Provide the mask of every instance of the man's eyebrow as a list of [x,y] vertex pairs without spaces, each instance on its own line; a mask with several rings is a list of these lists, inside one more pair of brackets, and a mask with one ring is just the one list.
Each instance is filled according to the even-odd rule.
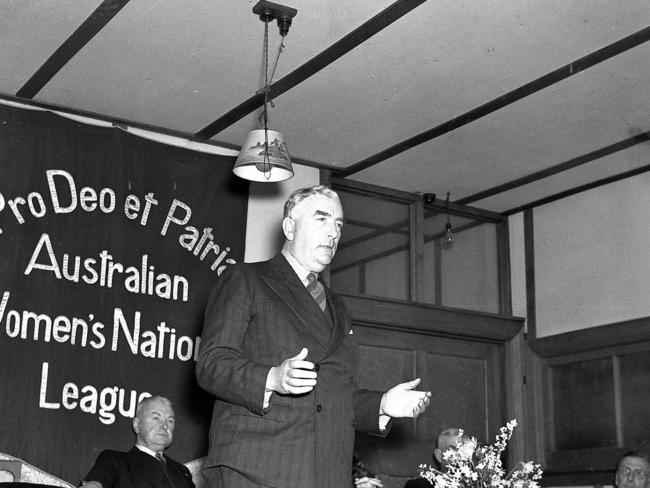
[[[331,217],[332,215],[331,213],[321,210],[316,210],[314,213],[315,216],[322,216]],[[345,219],[341,217],[336,219],[338,222],[345,223]]]

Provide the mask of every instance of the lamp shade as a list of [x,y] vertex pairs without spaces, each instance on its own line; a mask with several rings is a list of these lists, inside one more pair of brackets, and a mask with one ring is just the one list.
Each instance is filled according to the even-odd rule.
[[249,132],[233,168],[233,173],[242,178],[253,181],[262,182],[274,182],[286,180],[293,176],[294,172],[283,135],[278,132],[266,129],[257,129]]

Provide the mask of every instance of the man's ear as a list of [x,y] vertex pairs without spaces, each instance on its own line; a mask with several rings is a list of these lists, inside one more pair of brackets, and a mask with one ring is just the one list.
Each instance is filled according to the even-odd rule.
[[295,228],[295,221],[290,217],[285,217],[282,222],[282,228],[286,239],[290,241],[293,240],[294,236]]
[[134,433],[138,434],[140,429],[139,426],[139,420],[136,416],[136,418],[134,418],[132,422],[132,426]]
[[434,457],[438,462],[441,466],[442,464],[442,450],[438,448],[437,447],[434,451]]

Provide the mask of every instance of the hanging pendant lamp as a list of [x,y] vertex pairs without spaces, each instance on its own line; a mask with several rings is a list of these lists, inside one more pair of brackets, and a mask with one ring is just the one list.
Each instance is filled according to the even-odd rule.
[[264,100],[261,117],[262,128],[249,131],[233,168],[233,173],[239,177],[252,181],[261,182],[277,182],[292,178],[294,172],[284,136],[279,132],[268,129],[268,112],[270,85],[268,74],[268,23],[276,18],[282,39],[276,63],[284,45],[284,39],[287,34],[293,18],[296,14],[297,10],[262,0],[253,7],[253,11],[264,23],[264,70],[265,82],[263,90],[264,94]]

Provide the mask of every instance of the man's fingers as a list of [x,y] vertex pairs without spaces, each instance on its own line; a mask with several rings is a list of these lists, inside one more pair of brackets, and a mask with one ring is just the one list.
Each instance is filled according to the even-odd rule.
[[411,390],[414,389],[420,384],[421,380],[420,378],[417,378],[413,380],[402,384],[403,385],[405,389]]
[[296,395],[300,394],[307,393],[313,390],[313,386],[307,386],[299,387],[293,386],[288,388],[288,392],[291,394],[296,394]]
[[297,369],[310,370],[314,369],[314,365],[312,362],[301,360],[293,359],[289,361],[289,367],[293,369]]
[[301,362],[306,363],[303,367],[291,365],[287,371],[287,375],[296,378],[316,378],[316,371],[313,371],[314,367],[313,363],[307,363],[304,361]]
[[308,349],[306,348],[302,348],[300,352],[295,356],[292,358],[289,359],[291,360],[303,360],[307,357],[308,353]]
[[417,416],[425,411],[428,406],[430,402],[430,398],[431,394],[430,392],[425,392],[424,394],[419,400],[417,404],[413,409],[413,417],[417,417]]
[[316,384],[316,378],[314,377],[310,378],[300,377],[287,377],[286,382],[288,384],[294,386],[312,386]]

